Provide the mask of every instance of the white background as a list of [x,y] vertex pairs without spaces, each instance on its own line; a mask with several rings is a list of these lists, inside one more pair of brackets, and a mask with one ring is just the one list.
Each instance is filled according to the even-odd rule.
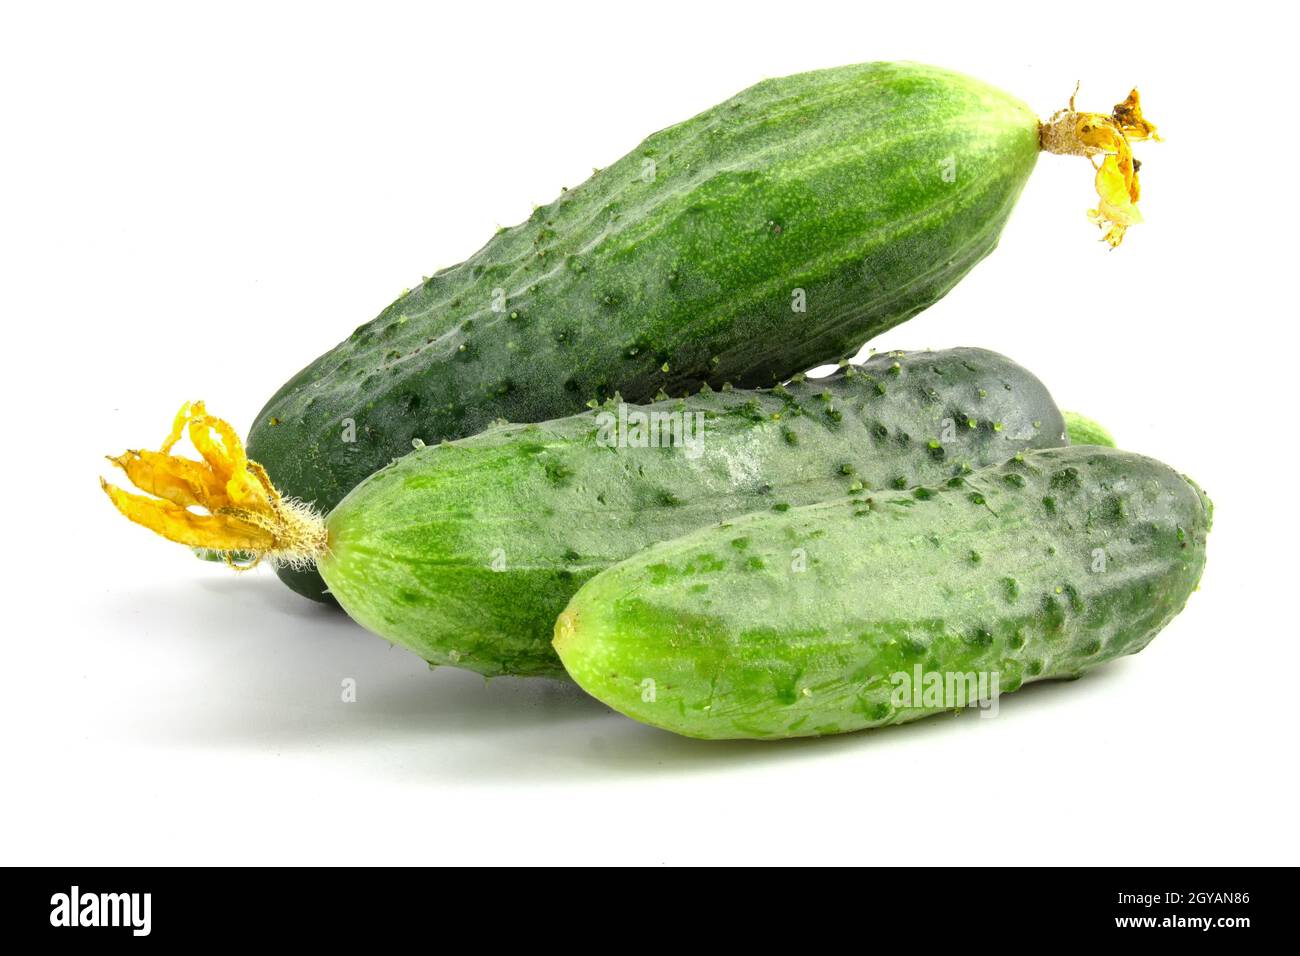
[[[1297,649],[1296,437],[1300,427],[1297,315],[1294,34],[1277,5],[1109,5],[656,3],[632,4],[309,4],[33,4],[0,12],[0,311],[3,328],[3,783],[0,787],[0,854],[6,864],[492,862],[1157,864],[1299,862],[1294,818]],[[1015,93],[1046,117],[1081,80],[1080,107],[1106,110],[1136,84],[1167,142],[1140,145],[1146,222],[1110,253],[1083,215],[1095,198],[1084,160],[1043,156],[995,253],[937,306],[874,343],[879,347],[980,345],[1009,354],[1047,380],[1060,404],[1100,418],[1121,442],[1192,474],[1217,502],[1207,575],[1186,610],[1149,649],[1070,684],[1038,685],[1003,700],[999,718],[943,717],[880,732],[775,744],[693,742],[629,722],[567,685],[439,671],[283,588],[268,570],[238,577],[122,521],[96,488],[104,454],[159,443],[178,404],[196,397],[243,428],[284,379],[436,268],[466,258],[492,234],[629,150],[647,133],[690,116],[763,77],[870,59],[917,59],[965,71]],[[358,681],[358,702],[340,702],[340,681]]]

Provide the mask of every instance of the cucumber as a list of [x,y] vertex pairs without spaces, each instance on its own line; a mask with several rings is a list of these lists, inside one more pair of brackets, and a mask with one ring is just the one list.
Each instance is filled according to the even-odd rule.
[[1110,432],[1099,423],[1076,412],[1067,411],[1063,413],[1070,445],[1091,445],[1107,447],[1115,447],[1116,443]]
[[1181,610],[1202,575],[1212,506],[1198,487],[1163,464],[1134,454],[1094,446],[1029,451],[999,466],[914,491],[873,493],[777,513],[753,514],[653,546],[587,581],[557,621],[554,645],[570,675],[586,690],[621,713],[677,733],[700,738],[776,738],[837,733],[913,720],[972,702],[925,694],[936,679],[957,689],[984,674],[985,690],[1005,693],[1033,680],[1072,677],[1118,656],[1138,652]]
[[[497,236],[465,262],[437,272],[292,378],[269,400],[250,429],[249,452],[283,493],[329,511],[361,480],[409,450],[414,438],[429,444],[477,433],[494,421],[535,422],[567,415],[619,392],[628,402],[693,392],[702,386],[770,387],[815,364],[854,354],[864,342],[930,306],[993,249],[1040,151],[1039,122],[1025,103],[980,82],[948,71],[916,64],[870,63],[766,80],[696,117],[650,136],[634,151]],[[321,596],[316,575],[285,572],[286,583],[309,596]]]
[[[777,390],[708,392],[645,406],[620,405],[543,424],[499,426],[465,440],[415,451],[364,481],[327,517],[331,551],[317,562],[331,593],[361,625],[436,664],[455,664],[487,674],[564,675],[550,642],[556,617],[580,586],[595,574],[651,544],[752,510],[773,510],[948,479],[1030,448],[1064,445],[1064,422],[1046,389],[1034,376],[1005,357],[978,348],[936,352],[886,353],[821,380],[799,380]],[[637,447],[638,436],[618,423],[637,424],[639,415],[657,415],[683,428],[656,447]]]

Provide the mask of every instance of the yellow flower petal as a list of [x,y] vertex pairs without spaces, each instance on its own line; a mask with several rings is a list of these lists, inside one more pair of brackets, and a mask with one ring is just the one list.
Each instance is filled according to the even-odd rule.
[[1140,196],[1138,172],[1139,164],[1133,157],[1130,142],[1151,139],[1159,140],[1156,127],[1142,116],[1139,92],[1135,88],[1124,101],[1114,107],[1111,115],[1075,111],[1073,95],[1067,109],[1059,111],[1040,127],[1040,144],[1045,151],[1065,155],[1077,155],[1103,159],[1096,170],[1095,184],[1099,199],[1098,207],[1089,212],[1089,217],[1105,230],[1105,239],[1113,248],[1121,244],[1126,228],[1143,221],[1136,205]]
[[246,523],[230,514],[199,514],[170,502],[129,493],[101,479],[101,486],[117,509],[130,520],[154,531],[169,540],[193,547],[199,547],[228,552],[235,551],[265,552],[273,549],[275,542],[271,533]]
[[[310,564],[328,552],[328,537],[322,517],[302,502],[283,499],[260,464],[249,460],[236,431],[224,420],[208,415],[202,401],[183,404],[160,451],[132,451],[110,458],[145,495],[133,494],[101,480],[101,486],[117,509],[129,519],[173,541],[193,547],[225,552],[232,567],[250,567],[265,557],[275,562],[299,566]],[[196,461],[169,454],[185,433],[203,460]],[[253,555],[252,563],[236,565],[231,554],[242,551]]]

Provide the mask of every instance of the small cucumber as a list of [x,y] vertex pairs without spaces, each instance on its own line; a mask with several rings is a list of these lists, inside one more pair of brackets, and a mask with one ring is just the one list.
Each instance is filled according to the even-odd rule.
[[[1025,449],[1064,445],[1064,422],[1046,389],[1033,375],[1003,356],[976,348],[881,355],[822,380],[799,380],[777,390],[708,392],[645,406],[608,405],[602,410],[536,425],[500,426],[470,438],[413,452],[360,484],[329,516],[330,551],[317,565],[337,601],[363,626],[437,664],[451,664],[489,674],[564,674],[550,642],[556,617],[583,581],[652,543],[758,509],[778,511],[831,498],[842,499],[959,476]],[[654,419],[667,427],[657,442],[650,434]]]
[[1097,422],[1078,413],[1069,411],[1063,412],[1070,445],[1089,445],[1115,448],[1116,443],[1110,432]]
[[[647,402],[662,390],[675,397],[710,386],[769,387],[819,363],[853,355],[863,343],[935,303],[993,248],[1042,150],[1097,156],[1108,165],[1129,156],[1126,138],[1149,134],[1134,95],[1110,117],[1064,111],[1042,126],[1024,102],[976,80],[938,68],[906,63],[868,63],[766,80],[693,118],[652,135],[629,154],[494,237],[467,261],[436,272],[289,380],[265,405],[249,432],[249,452],[283,493],[328,512],[361,480],[410,450],[413,438],[431,444],[477,433],[494,421],[535,422],[573,414],[618,392],[628,401]],[[319,598],[321,583],[313,572],[283,572],[286,584]],[[1137,196],[1132,162],[1097,182],[1118,183]],[[1107,198],[1097,215],[1129,206],[1128,193]]]
[[[700,738],[769,738],[829,734],[910,721],[972,702],[959,694],[976,676],[995,677],[1003,694],[1033,680],[1072,677],[1111,659],[1141,650],[1181,609],[1201,577],[1212,506],[1198,487],[1158,461],[1111,449],[1074,447],[1026,452],[1000,466],[913,491],[872,493],[780,513],[753,514],[651,547],[587,581],[557,621],[554,644],[568,672],[582,687],[610,706],[645,723]],[[915,695],[937,682],[960,697]]]

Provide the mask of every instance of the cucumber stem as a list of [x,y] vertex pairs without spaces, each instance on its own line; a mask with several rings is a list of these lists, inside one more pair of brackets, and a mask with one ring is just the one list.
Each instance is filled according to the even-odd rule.
[[[1095,184],[1099,199],[1098,208],[1089,211],[1089,218],[1106,231],[1103,239],[1113,248],[1120,246],[1127,227],[1142,222],[1142,217],[1136,206],[1140,195],[1138,172],[1141,164],[1132,155],[1131,142],[1150,139],[1159,140],[1156,127],[1142,116],[1139,93],[1134,88],[1125,100],[1114,107],[1110,115],[1076,111],[1077,86],[1067,108],[1056,112],[1047,122],[1039,124],[1040,147],[1051,154],[1088,156],[1096,171]],[[1104,157],[1099,164],[1096,160],[1099,156]]]
[[[249,570],[265,559],[274,564],[298,568],[310,567],[329,552],[328,534],[323,517],[307,503],[281,496],[260,464],[248,459],[238,433],[225,421],[208,414],[202,401],[184,404],[174,419],[172,429],[158,452],[131,450],[108,460],[123,470],[132,484],[147,495],[132,494],[101,479],[101,487],[121,514],[167,539],[187,546],[221,552],[227,565],[237,570]],[[185,432],[202,458],[201,462],[169,454]],[[206,514],[190,510],[191,506],[205,509]]]

